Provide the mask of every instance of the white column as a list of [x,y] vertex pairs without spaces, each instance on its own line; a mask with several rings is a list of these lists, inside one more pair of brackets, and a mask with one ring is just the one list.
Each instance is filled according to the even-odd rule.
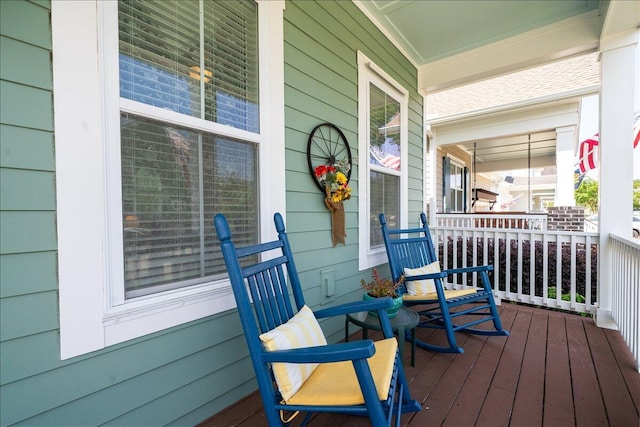
[[576,141],[576,126],[566,126],[556,129],[556,171],[557,169],[556,181],[555,206],[575,206],[574,189],[574,164]]
[[613,233],[623,236],[631,236],[633,176],[633,154],[632,133],[635,89],[638,72],[635,59],[635,51],[638,40],[638,30],[633,33],[607,39],[601,43],[600,141],[599,192],[599,271],[598,308],[596,314],[597,326],[615,328],[612,318],[612,292],[611,283],[614,271],[612,266],[609,234]]

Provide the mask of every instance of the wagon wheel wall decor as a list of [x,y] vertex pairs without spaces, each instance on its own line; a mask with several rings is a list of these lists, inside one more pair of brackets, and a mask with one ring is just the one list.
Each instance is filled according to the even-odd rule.
[[350,148],[346,138],[341,130],[331,123],[323,123],[316,126],[312,131],[309,136],[307,147],[307,158],[309,171],[316,185],[324,195],[325,191],[324,186],[319,182],[315,175],[315,168],[320,165],[332,166],[342,162],[347,164],[348,168],[346,175],[348,180],[350,179],[352,167],[352,158]]

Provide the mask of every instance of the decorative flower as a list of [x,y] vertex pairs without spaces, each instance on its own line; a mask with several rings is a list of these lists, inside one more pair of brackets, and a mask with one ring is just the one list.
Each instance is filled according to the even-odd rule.
[[348,179],[346,175],[350,169],[346,162],[339,162],[333,165],[318,165],[315,169],[315,176],[319,183],[324,186],[329,191],[332,202],[337,203],[350,199],[351,195],[351,189],[348,185]]
[[373,267],[372,272],[372,282],[366,282],[363,278],[361,281],[362,288],[366,290],[369,295],[373,297],[383,297],[390,296],[396,298],[398,295],[396,291],[402,284],[404,280],[404,276],[401,276],[399,280],[395,282],[388,278],[383,279],[381,278],[377,269]]

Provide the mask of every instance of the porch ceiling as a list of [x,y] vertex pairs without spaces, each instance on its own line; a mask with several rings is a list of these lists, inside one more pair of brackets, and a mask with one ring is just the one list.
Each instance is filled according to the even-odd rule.
[[610,35],[636,29],[640,2],[592,0],[461,0],[455,1],[433,0],[352,0],[371,19],[418,68],[418,85],[424,94],[442,90],[550,62],[563,58],[597,50],[602,39]]
[[476,158],[476,172],[484,173],[508,169],[524,169],[528,167],[530,162],[531,167],[555,166],[556,140],[556,134],[555,130],[535,132],[529,134],[470,141],[457,145]]

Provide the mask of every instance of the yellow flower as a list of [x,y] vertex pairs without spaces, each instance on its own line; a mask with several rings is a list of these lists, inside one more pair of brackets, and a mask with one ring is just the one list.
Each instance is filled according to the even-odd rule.
[[345,174],[339,171],[336,174],[336,181],[341,185],[343,185],[347,183],[347,178]]

